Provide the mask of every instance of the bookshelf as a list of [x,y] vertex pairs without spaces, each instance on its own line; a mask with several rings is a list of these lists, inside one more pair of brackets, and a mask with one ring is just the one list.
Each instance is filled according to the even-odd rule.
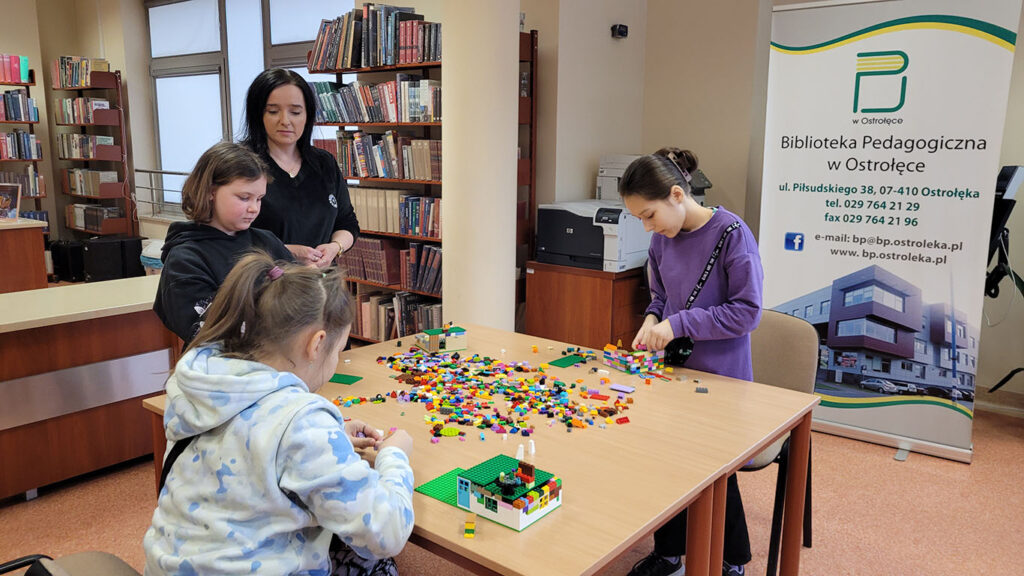
[[[46,197],[45,181],[39,173],[38,163],[43,160],[40,143],[36,140],[35,127],[39,124],[38,107],[31,95],[32,88],[36,86],[35,69],[29,69],[27,74],[28,82],[5,80],[0,82],[0,92],[4,92],[5,96],[0,104],[3,113],[0,125],[11,126],[14,131],[3,131],[5,157],[0,159],[0,182],[18,183],[22,185],[21,193],[22,201],[20,212],[34,219],[49,222],[49,213],[42,209],[41,201]],[[22,151],[11,154],[10,145],[14,139],[19,139],[23,142]],[[34,152],[29,154],[24,153],[26,149]],[[22,172],[17,171],[19,166],[23,166]],[[49,234],[49,228],[45,228],[44,233]]]
[[67,164],[60,169],[61,191],[66,198],[73,200],[64,210],[65,229],[93,236],[101,236],[138,233],[130,176],[130,162],[127,141],[123,83],[120,71],[90,70],[81,74],[89,79],[81,85],[62,85],[68,78],[54,78],[53,90],[56,97],[54,113],[55,127],[70,129],[56,134],[58,160]]
[[526,276],[527,260],[535,257],[535,232],[537,207],[536,196],[537,90],[538,36],[536,30],[520,33],[519,52],[519,147],[520,153],[517,162],[517,188],[516,265],[519,273],[516,279],[515,299],[517,311],[516,317],[520,318],[519,309],[526,304]]
[[[440,105],[440,24],[424,21],[424,16],[391,6],[366,4],[332,20],[323,20],[306,65],[310,73],[335,75],[336,82],[313,84],[321,106],[318,112],[317,126],[338,128],[336,140],[314,141],[337,158],[342,175],[353,185],[350,192],[362,231],[356,245],[340,259],[357,302],[357,320],[350,338],[362,342],[375,343],[442,325],[440,279],[441,245],[440,201],[442,188],[440,131],[442,124]],[[356,80],[345,86],[343,76],[356,75]],[[394,325],[396,330],[385,334],[388,325]]]

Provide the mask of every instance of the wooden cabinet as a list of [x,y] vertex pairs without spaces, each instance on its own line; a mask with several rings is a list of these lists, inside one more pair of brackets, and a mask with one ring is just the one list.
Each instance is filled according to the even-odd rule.
[[526,334],[582,345],[599,350],[607,343],[616,343],[620,338],[625,345],[629,345],[642,323],[645,310],[650,301],[650,295],[643,278],[643,268],[617,273],[554,265],[529,260],[526,269]]
[[0,293],[47,288],[46,265],[45,267],[43,229],[47,224],[33,220],[19,219],[14,221],[0,221],[0,284]]

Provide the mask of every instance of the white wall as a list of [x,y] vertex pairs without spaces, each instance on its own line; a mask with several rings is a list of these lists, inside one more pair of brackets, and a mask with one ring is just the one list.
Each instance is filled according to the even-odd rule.
[[[645,43],[648,37],[648,0],[560,0],[559,5],[558,32],[558,79],[555,157],[555,198],[559,201],[593,198],[600,155],[639,153],[643,150],[642,138],[644,98]],[[612,39],[610,32],[611,24],[627,24],[629,31],[628,38]]]

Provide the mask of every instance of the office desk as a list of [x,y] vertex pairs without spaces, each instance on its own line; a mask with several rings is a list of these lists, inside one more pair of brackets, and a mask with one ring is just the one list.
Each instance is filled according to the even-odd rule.
[[[418,493],[413,497],[417,520],[411,541],[481,574],[593,574],[683,509],[690,506],[687,575],[716,574],[720,571],[724,524],[725,478],[785,432],[795,428],[783,542],[782,575],[797,575],[804,487],[809,440],[811,411],[818,400],[816,396],[690,371],[675,371],[690,378],[687,382],[655,380],[649,387],[638,378],[610,369],[612,382],[636,386],[627,424],[566,431],[564,425],[548,426],[548,419],[536,415],[535,466],[563,478],[563,505],[520,533],[480,518],[475,540],[462,537],[465,512]],[[342,409],[346,417],[361,419],[383,430],[395,425],[410,431],[416,443],[411,458],[418,486],[456,467],[468,468],[499,453],[514,455],[518,445],[529,441],[519,436],[502,437],[487,430],[481,442],[478,429],[468,428],[466,439],[444,438],[437,444],[430,443],[422,405],[389,400],[383,404],[365,404]],[[365,377],[353,386],[328,384],[319,392],[327,397],[375,395],[405,388],[389,377],[397,373],[376,363],[377,357],[406,350],[413,339],[406,337],[401,348],[391,341],[342,353],[338,372]],[[475,326],[467,326],[470,351],[497,358],[530,362],[533,367],[560,356],[566,344]],[[549,368],[548,373],[570,384],[581,377],[589,388],[607,388],[597,382],[602,375],[589,373],[594,361],[579,368]],[[157,396],[144,402],[154,414],[154,439],[158,474],[165,445],[161,421],[164,399]],[[694,393],[694,377],[710,390],[708,394]],[[539,346],[539,354],[531,353],[531,345]]]
[[15,220],[0,220],[0,268],[3,272],[0,276],[0,293],[47,288],[47,277],[45,261],[45,245],[43,231],[48,223],[29,219],[20,218]]
[[176,358],[177,338],[165,328],[152,310],[159,277],[141,277],[0,294],[0,498],[33,491],[40,487],[147,454],[154,448],[146,433],[150,428],[149,413],[139,408],[140,397],[163,392],[167,373]]

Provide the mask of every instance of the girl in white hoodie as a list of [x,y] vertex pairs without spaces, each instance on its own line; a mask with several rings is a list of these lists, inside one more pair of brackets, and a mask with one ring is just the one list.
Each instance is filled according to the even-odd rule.
[[[273,260],[267,254],[257,253],[243,257],[229,274],[207,312],[206,322],[169,377],[164,422],[169,447],[164,469],[166,481],[144,541],[147,575],[238,574],[397,574],[391,558],[402,549],[413,528],[413,476],[408,457],[413,439],[401,429],[384,440],[374,428],[354,420],[346,423],[336,405],[315,393],[334,373],[339,353],[347,340],[353,317],[352,299],[337,269],[318,270]],[[372,467],[355,448],[379,449]]]

